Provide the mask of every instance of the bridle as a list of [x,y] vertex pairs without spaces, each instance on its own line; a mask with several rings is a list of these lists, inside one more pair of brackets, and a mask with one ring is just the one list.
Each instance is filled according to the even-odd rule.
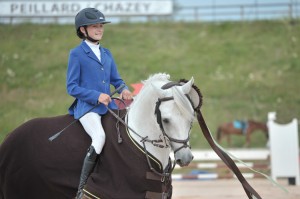
[[[166,97],[164,98],[158,98],[157,102],[156,103],[155,110],[154,114],[155,113],[157,121],[158,124],[164,137],[165,138],[166,138],[171,142],[182,144],[183,145],[175,150],[174,149],[174,154],[180,150],[184,148],[190,148],[190,145],[188,143],[190,139],[190,133],[189,133],[187,138],[183,140],[173,138],[168,135],[165,131],[163,125],[161,116],[161,112],[159,108],[162,102],[170,101],[175,99],[172,97]],[[189,132],[191,129],[192,125],[191,123],[190,129]]]
[[[183,140],[176,139],[171,137],[165,132],[162,122],[161,113],[159,108],[162,102],[171,101],[169,100],[174,100],[174,97],[165,97],[163,98],[158,98],[155,108],[155,113],[157,120],[157,122],[162,132],[164,137],[165,137],[171,142],[182,144],[183,145],[175,150],[174,149],[174,154],[180,150],[184,148],[191,148],[189,144],[188,143],[190,139],[190,134],[189,132],[187,138]],[[177,82],[174,82],[172,81],[165,84],[160,88],[164,90],[165,90],[170,88],[174,86],[182,86],[181,81]],[[189,101],[192,107],[194,107],[194,105],[189,95],[185,94],[185,95]],[[192,127],[192,123],[191,123],[189,131],[190,133],[190,131]]]

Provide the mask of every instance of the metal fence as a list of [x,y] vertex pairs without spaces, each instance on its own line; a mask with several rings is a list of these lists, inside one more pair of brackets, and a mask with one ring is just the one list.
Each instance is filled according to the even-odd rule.
[[292,20],[295,19],[299,19],[300,15],[300,3],[297,1],[292,1],[288,3],[255,3],[251,4],[219,5],[197,6],[181,6],[175,7],[175,12],[171,19],[178,21],[234,21],[257,20],[262,20],[283,19],[283,18]]
[[[274,20],[283,19],[294,20],[300,18],[300,0],[295,0],[285,3],[255,3],[214,5],[198,6],[185,6],[181,4],[174,4],[173,9],[173,13],[170,15],[149,15],[145,16],[141,15],[127,16],[108,16],[109,19],[114,22],[138,22],[161,21],[172,21],[195,22],[209,22],[232,21],[244,21],[267,20]],[[45,16],[42,15],[38,16],[10,16],[0,17],[0,23],[11,24],[27,22],[34,23],[53,23],[66,24],[74,22],[74,16]]]

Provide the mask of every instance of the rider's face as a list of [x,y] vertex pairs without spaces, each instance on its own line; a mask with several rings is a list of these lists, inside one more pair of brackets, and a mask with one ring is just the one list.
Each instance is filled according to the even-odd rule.
[[[86,29],[88,33],[89,36],[93,39],[98,41],[101,40],[104,32],[104,26],[105,25],[97,23],[99,24],[96,24],[88,25]],[[83,27],[81,27],[81,31],[86,35],[85,31]]]

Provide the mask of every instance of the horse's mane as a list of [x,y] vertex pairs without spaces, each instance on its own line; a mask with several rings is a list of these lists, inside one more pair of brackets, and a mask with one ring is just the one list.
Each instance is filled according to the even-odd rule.
[[262,128],[266,133],[268,130],[267,124],[265,122],[261,122],[254,120],[248,120],[248,123],[252,123],[252,125],[254,125],[258,128]]
[[143,80],[142,82],[144,86],[142,88],[137,96],[136,95],[135,101],[138,101],[139,99],[146,98],[153,96],[153,90],[152,92],[153,86],[153,84],[156,82],[162,82],[162,85],[165,81],[165,83],[169,82],[170,76],[169,74],[163,73],[156,73],[158,74],[151,75],[147,80]]
[[266,123],[264,122],[256,121],[258,120],[249,119],[248,122],[251,122],[257,124],[266,125]]
[[149,77],[147,80],[145,80],[141,82],[145,85],[143,86],[146,87],[150,84],[155,81],[161,81],[168,82],[170,78],[170,75],[165,73],[158,73],[150,76]]

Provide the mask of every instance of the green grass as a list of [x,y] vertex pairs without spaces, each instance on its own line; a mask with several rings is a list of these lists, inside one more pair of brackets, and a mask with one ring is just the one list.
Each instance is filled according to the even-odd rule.
[[[277,111],[278,122],[285,123],[289,122],[294,118],[300,118],[300,97],[299,92],[300,78],[300,26],[299,21],[292,25],[286,21],[281,21],[269,21],[213,24],[205,23],[176,23],[114,24],[106,25],[104,37],[101,44],[111,50],[118,65],[121,75],[128,84],[139,82],[155,72],[168,72],[174,80],[195,78],[195,83],[200,89],[204,96],[203,113],[209,127],[214,134],[218,124],[236,119],[254,119],[266,122],[268,112]],[[67,114],[67,109],[73,99],[67,95],[65,87],[65,79],[69,50],[79,44],[80,40],[76,37],[74,27],[70,25],[39,25],[27,24],[10,26],[1,24],[0,29],[1,42],[0,47],[0,143],[10,131],[31,118]],[[194,148],[205,148],[209,146],[195,122],[192,134],[192,144]],[[253,137],[252,147],[264,147],[266,141],[261,133],[257,132]],[[244,137],[234,137],[233,143],[237,148],[244,145]]]

